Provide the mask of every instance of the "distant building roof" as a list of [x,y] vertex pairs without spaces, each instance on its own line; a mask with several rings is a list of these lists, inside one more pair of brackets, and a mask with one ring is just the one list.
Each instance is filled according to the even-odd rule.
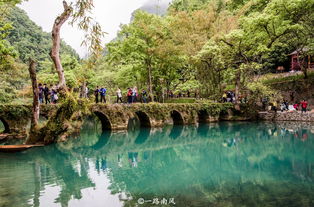
[[289,54],[288,56],[296,55],[300,53],[302,51],[303,52],[307,52],[309,49],[305,47],[306,48],[300,49],[298,49]]

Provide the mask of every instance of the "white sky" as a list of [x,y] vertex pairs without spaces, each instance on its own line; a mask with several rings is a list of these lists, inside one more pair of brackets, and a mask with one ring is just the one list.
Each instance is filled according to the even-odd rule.
[[[129,23],[131,16],[132,12],[140,7],[147,1],[166,2],[170,2],[170,0],[94,0],[94,14],[96,21],[98,21],[102,27],[103,31],[109,33],[105,35],[104,44],[115,38],[120,25]],[[50,32],[55,18],[63,11],[62,0],[30,0],[23,3],[19,7],[25,10],[30,18],[38,25],[42,27],[45,32]],[[74,28],[67,24],[62,27],[61,35],[62,39],[68,44],[72,46],[80,55],[82,57],[86,55],[87,49],[80,46],[84,36],[83,32],[79,31],[78,29]]]

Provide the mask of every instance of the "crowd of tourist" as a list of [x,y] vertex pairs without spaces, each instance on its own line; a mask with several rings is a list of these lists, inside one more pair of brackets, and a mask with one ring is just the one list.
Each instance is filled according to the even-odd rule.
[[[115,91],[116,99],[115,103],[126,103],[130,104],[139,102],[143,103],[147,103],[149,102],[149,98],[148,93],[147,91],[143,89],[144,90],[139,91],[135,85],[134,87],[130,87],[123,93],[121,89],[117,87],[116,93]],[[190,98],[191,96],[190,90],[185,93],[179,92],[175,94],[170,90],[162,94],[156,93],[154,97],[155,100],[159,100],[159,98],[163,96],[167,98],[180,98],[185,97]],[[95,99],[95,103],[106,103],[107,90],[105,87],[101,87],[97,86],[95,90],[93,92]],[[85,91],[86,95],[86,99],[88,96],[88,90],[86,87]],[[197,93],[195,93],[195,98],[197,95]]]
[[[137,87],[132,87],[134,88],[128,88],[125,94],[126,96],[126,103],[131,104],[131,103],[135,103],[140,101],[143,103],[147,103],[148,99],[148,95],[146,91],[144,90],[142,90],[140,96],[141,100],[139,100],[139,93]],[[106,103],[106,100],[107,90],[105,87],[101,87],[101,89],[98,85],[94,91],[95,101],[95,103]],[[124,103],[123,98],[123,93],[120,88],[117,88],[116,93],[116,103]]]
[[233,103],[235,100],[235,95],[233,91],[228,91],[224,93],[222,97],[222,100],[225,104],[225,102],[229,102]]
[[[116,93],[115,91],[116,97],[116,103],[129,103],[129,104],[138,102],[147,103],[148,101],[148,93],[143,89],[139,95],[139,93],[137,87],[132,87],[134,88],[129,87],[125,93],[126,99],[123,98],[123,93],[120,88],[117,88]],[[45,103],[46,104],[56,104],[58,101],[58,96],[57,87],[51,84],[49,88],[47,84],[43,84],[39,83],[38,85],[39,97],[39,103],[41,104]],[[97,86],[95,90],[93,92],[95,99],[95,103],[107,103],[107,90],[105,87],[101,87]],[[76,89],[73,90],[77,92],[80,91],[80,98],[90,98],[91,93],[92,93],[88,88],[87,86]]]
[[[279,109],[281,112],[288,111],[290,112],[295,111],[301,111],[301,113],[306,113],[308,109],[308,103],[305,99],[299,102],[289,103],[286,99],[281,103],[277,101],[271,102],[270,103],[267,97],[263,97],[261,101],[264,110],[272,110],[277,112]],[[143,89],[140,94],[136,86],[133,87],[130,87],[123,93],[121,89],[119,88],[115,91],[116,99],[115,103],[126,103],[130,104],[139,102],[144,103],[148,103],[149,99],[147,91]],[[49,104],[56,104],[58,101],[58,96],[57,87],[51,84],[50,85],[38,83],[39,96],[39,100],[40,104]],[[107,89],[104,87],[100,87],[98,85],[94,91],[90,92],[87,86],[80,88],[80,98],[88,98],[92,92],[95,98],[95,103],[108,103],[106,98],[107,94]],[[226,102],[235,103],[235,93],[232,91],[225,91],[222,97],[222,102]],[[169,98],[182,97],[190,97],[190,92],[188,91],[184,96],[181,92],[176,96],[172,91],[168,91],[165,95]],[[239,97],[240,100],[244,98]]]
[[247,101],[247,96],[244,94],[240,94],[239,93],[238,98],[236,101],[236,97],[234,92],[232,91],[227,91],[223,93],[222,99],[221,99],[223,103],[229,102],[231,103],[235,103],[237,101],[240,103],[247,103],[248,99]]
[[281,103],[280,103],[276,101],[273,102],[268,104],[268,101],[265,97],[262,101],[264,110],[266,109],[267,105],[268,105],[268,109],[268,110],[272,110],[276,112],[279,110],[282,112],[286,111],[290,112],[295,111],[301,111],[301,113],[306,113],[308,109],[308,102],[305,100],[304,99],[300,102],[289,103],[287,100],[285,100]]
[[51,83],[49,88],[47,84],[43,84],[39,83],[38,86],[39,96],[39,100],[40,104],[46,103],[45,104],[51,103],[52,104],[56,104],[58,100],[58,94],[56,88],[56,86],[53,86]]

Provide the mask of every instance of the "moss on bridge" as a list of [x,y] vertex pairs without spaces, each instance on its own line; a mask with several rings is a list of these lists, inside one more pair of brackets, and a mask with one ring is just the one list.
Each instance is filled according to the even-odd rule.
[[166,124],[171,124],[173,121],[172,112],[177,112],[182,118],[184,124],[195,124],[198,120],[199,112],[203,111],[210,117],[215,118],[212,120],[218,120],[220,115],[226,113],[229,109],[233,108],[233,104],[209,103],[199,104],[195,103],[191,104],[170,104],[150,103],[148,104],[131,104],[133,105],[122,104],[124,105],[116,104],[111,105],[107,104],[94,104],[90,106],[91,112],[93,112],[97,115],[102,114],[102,116],[106,116],[109,121],[111,125],[111,129],[123,129],[127,128],[128,120],[133,118],[137,118],[141,119],[140,115],[141,116],[147,116],[146,121],[149,117],[150,126],[155,127],[162,126]]
[[[78,133],[85,117],[91,114],[95,114],[102,121],[103,130],[127,130],[130,120],[135,119],[139,120],[142,126],[149,127],[161,127],[165,125],[176,124],[195,124],[201,121],[209,122],[214,121],[218,121],[220,117],[227,113],[233,108],[233,104],[211,103],[197,103],[175,104],[168,103],[164,104],[159,103],[139,104],[89,104],[83,100],[78,100],[70,99],[59,105],[41,105],[41,115],[49,118],[47,124],[39,130],[35,138],[30,143],[44,142],[49,143],[57,141],[61,136],[63,140],[72,133]],[[19,133],[26,133],[31,115],[31,105],[0,105],[0,119],[8,125],[9,131],[13,131]]]
[[[5,104],[3,104],[1,105],[0,106],[0,118],[3,123],[5,127],[5,132],[8,133],[15,133],[24,134],[25,136],[30,121],[32,110],[32,106],[30,105]],[[58,106],[54,105],[42,105],[40,111],[40,115],[46,118],[52,117],[56,110],[57,110]]]

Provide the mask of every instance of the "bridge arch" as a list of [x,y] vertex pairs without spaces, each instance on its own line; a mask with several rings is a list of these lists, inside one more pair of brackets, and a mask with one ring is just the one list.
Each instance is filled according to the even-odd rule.
[[201,110],[199,111],[198,112],[198,123],[208,123],[209,121],[209,113],[205,110]]
[[184,123],[183,117],[182,117],[181,113],[175,110],[174,110],[170,112],[171,116],[171,118],[172,118],[174,126],[175,125],[183,125]]
[[149,116],[148,117],[147,113],[140,111],[139,111],[135,112],[135,113],[138,118],[140,122],[140,126],[143,127],[145,127],[150,128],[151,126],[151,122]]
[[98,117],[101,122],[102,127],[102,131],[112,130],[110,129],[112,129],[112,125],[107,115],[106,115],[101,112],[95,111],[94,114]]
[[4,119],[0,117],[0,122],[2,122],[4,130],[0,129],[1,130],[0,133],[9,133],[10,131],[10,129],[9,125]]

